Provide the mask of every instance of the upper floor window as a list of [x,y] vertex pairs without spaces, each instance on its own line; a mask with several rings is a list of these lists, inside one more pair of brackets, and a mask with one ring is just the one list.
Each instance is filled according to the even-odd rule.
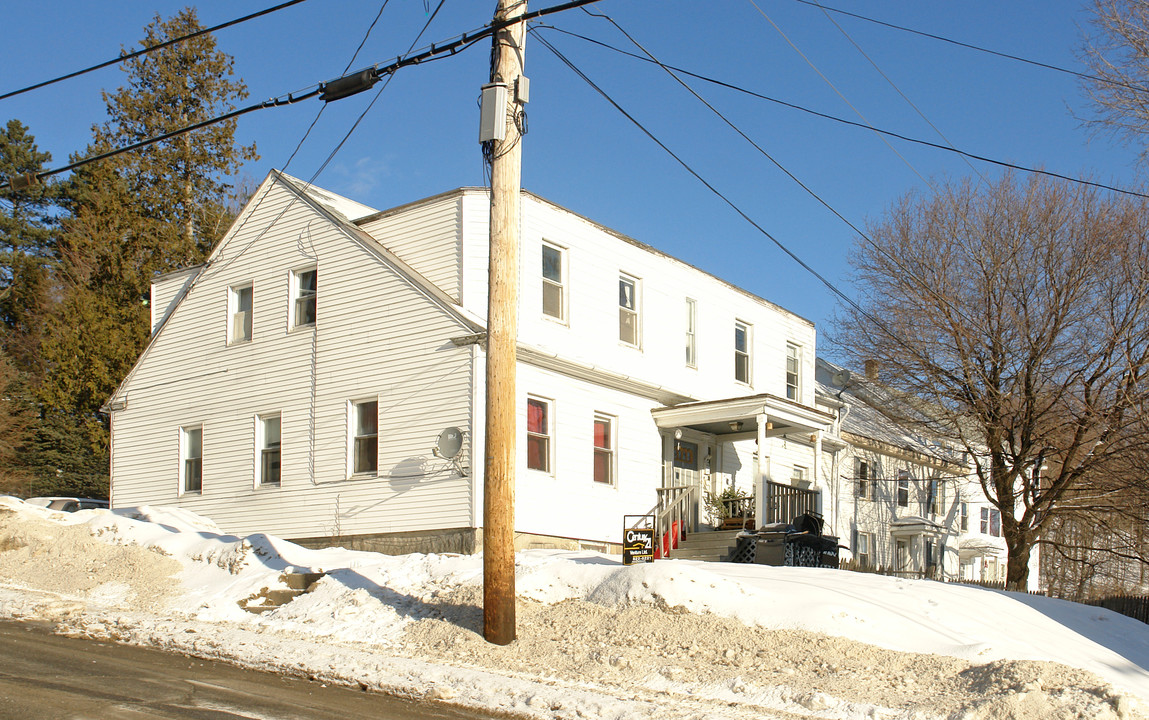
[[800,398],[800,377],[801,351],[800,347],[791,343],[787,343],[786,370],[786,398],[797,402]]
[[927,507],[930,514],[937,515],[942,515],[944,510],[944,489],[940,480],[929,480],[928,488]]
[[203,455],[202,432],[202,426],[189,426],[180,428],[180,483],[181,493],[202,493],[202,461]]
[[292,327],[310,326],[316,324],[317,308],[317,268],[310,269],[293,272],[292,297],[293,302],[292,317]]
[[258,435],[257,440],[259,448],[259,484],[264,485],[279,485],[281,481],[281,418],[280,414],[262,416],[258,417]]
[[1000,511],[996,508],[982,507],[981,512],[980,530],[982,534],[991,535],[997,537],[1002,536]]
[[351,469],[353,474],[376,473],[378,468],[378,403],[375,399],[370,401],[352,402],[351,407],[351,420],[352,426]]
[[903,470],[898,472],[897,487],[897,504],[901,507],[908,507],[909,503],[910,487],[910,476],[909,472]]
[[528,468],[545,472],[551,472],[551,430],[550,417],[551,403],[545,400],[534,398],[527,398],[527,464]]
[[969,512],[968,503],[964,501],[960,503],[960,531],[968,531],[969,527]]
[[612,417],[596,414],[594,418],[593,438],[594,444],[594,482],[609,484],[614,483],[615,473],[615,454],[613,436],[614,425]]
[[252,315],[253,301],[253,286],[249,285],[229,287],[228,302],[229,327],[228,336],[228,344],[250,341],[252,337],[253,321]]
[[692,368],[697,366],[696,355],[696,301],[690,298],[685,298],[685,362],[687,366]]
[[869,465],[865,460],[855,459],[855,497],[863,499],[872,499],[873,485],[870,478]]
[[638,279],[625,275],[620,275],[619,280],[619,340],[629,345],[638,347],[640,338],[640,311],[638,295]]
[[566,308],[564,276],[564,263],[565,250],[548,244],[542,244],[542,310],[544,315],[561,320],[566,320]]
[[749,384],[751,379],[750,373],[751,369],[750,339],[751,328],[748,324],[738,321],[735,325],[734,350],[734,377],[739,382]]

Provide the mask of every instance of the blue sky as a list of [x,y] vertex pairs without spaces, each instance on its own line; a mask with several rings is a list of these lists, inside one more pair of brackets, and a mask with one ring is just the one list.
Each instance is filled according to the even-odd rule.
[[[860,21],[793,0],[604,0],[589,9],[609,15],[662,61],[810,109],[861,122],[852,105],[874,126],[933,142],[943,142],[903,95],[958,148],[988,157],[1132,188],[1140,182],[1135,150],[1080,127],[1091,112],[1074,77]],[[523,160],[523,187],[752,291],[828,328],[837,298],[689,174],[535,40],[527,40],[527,73],[532,82]],[[545,37],[718,190],[830,281],[851,295],[848,258],[857,234],[658,68],[550,30]],[[479,143],[477,95],[488,74],[489,43],[484,41],[462,54],[398,72],[315,184],[381,209],[484,180]],[[890,139],[891,148],[874,134],[692,80],[693,87],[780,163],[857,227],[879,217],[897,198],[938,178],[967,176],[975,172],[959,156]],[[341,76],[383,0],[311,0],[218,33],[218,46],[231,55],[255,102]],[[170,16],[186,3],[162,0],[94,2],[43,0],[37,3],[5,3],[5,41],[0,47],[0,93],[99,62],[137,44],[153,15]],[[917,0],[826,0],[826,5],[1054,65],[1082,70],[1077,53],[1089,17],[1080,3],[1055,0],[924,2]],[[123,72],[113,67],[0,102],[0,121],[18,117],[59,166],[88,142],[91,125],[105,118],[100,91],[121,85]],[[317,100],[249,114],[239,121],[239,140],[256,143],[262,158],[243,171],[255,181],[285,164],[322,106]],[[438,0],[391,0],[352,68],[390,61],[410,47]],[[373,91],[329,105],[286,172],[309,180],[375,96]],[[495,1],[447,0],[417,46],[454,37],[489,22]],[[544,22],[634,51],[634,47],[608,23],[576,9]],[[197,2],[201,23],[211,26],[274,5],[276,0]],[[975,170],[992,179],[1001,169],[973,160]],[[531,0],[531,10],[559,2]]]

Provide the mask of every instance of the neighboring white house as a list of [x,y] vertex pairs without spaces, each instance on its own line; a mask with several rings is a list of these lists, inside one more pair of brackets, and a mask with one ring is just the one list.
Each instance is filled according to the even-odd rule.
[[[1001,581],[1005,578],[1006,547],[1002,538],[1000,512],[987,501],[968,456],[945,441],[918,436],[893,422],[878,410],[882,399],[869,379],[844,373],[842,368],[819,358],[816,371],[819,404],[838,415],[834,430],[822,442],[835,450],[833,459],[823,464],[829,469],[824,481],[832,500],[826,510],[828,523],[857,562],[901,573],[970,580]],[[1036,584],[1037,571],[1030,574]]]
[[[153,337],[136,365],[106,406],[112,418],[112,505],[174,504],[210,517],[229,533],[262,531],[316,545],[331,542],[393,552],[444,550],[471,552],[481,549],[485,334],[489,200],[485,188],[465,188],[379,212],[272,171],[203,266],[157,278],[152,293]],[[659,488],[687,487],[688,512],[698,516],[702,492],[730,485],[757,490],[760,519],[787,512],[776,497],[799,498],[825,510],[823,437],[833,426],[834,414],[815,405],[815,328],[811,322],[718,278],[529,193],[523,193],[520,262],[516,532],[518,546],[618,548],[625,515],[647,513],[659,500]],[[453,427],[461,431],[462,451],[452,459],[435,454],[436,438]]]

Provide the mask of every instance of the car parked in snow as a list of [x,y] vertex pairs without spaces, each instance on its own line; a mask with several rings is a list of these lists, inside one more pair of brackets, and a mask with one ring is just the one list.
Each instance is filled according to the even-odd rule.
[[41,497],[29,498],[25,502],[55,510],[67,512],[90,509],[106,509],[110,508],[109,501],[102,499],[67,497],[54,496],[50,497]]

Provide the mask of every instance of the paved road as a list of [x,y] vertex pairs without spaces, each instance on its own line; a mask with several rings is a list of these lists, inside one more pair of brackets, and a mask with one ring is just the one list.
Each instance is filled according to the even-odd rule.
[[488,717],[381,695],[305,681],[161,651],[53,635],[43,627],[21,623],[0,623],[0,720],[344,720],[348,718],[391,720],[479,720]]

